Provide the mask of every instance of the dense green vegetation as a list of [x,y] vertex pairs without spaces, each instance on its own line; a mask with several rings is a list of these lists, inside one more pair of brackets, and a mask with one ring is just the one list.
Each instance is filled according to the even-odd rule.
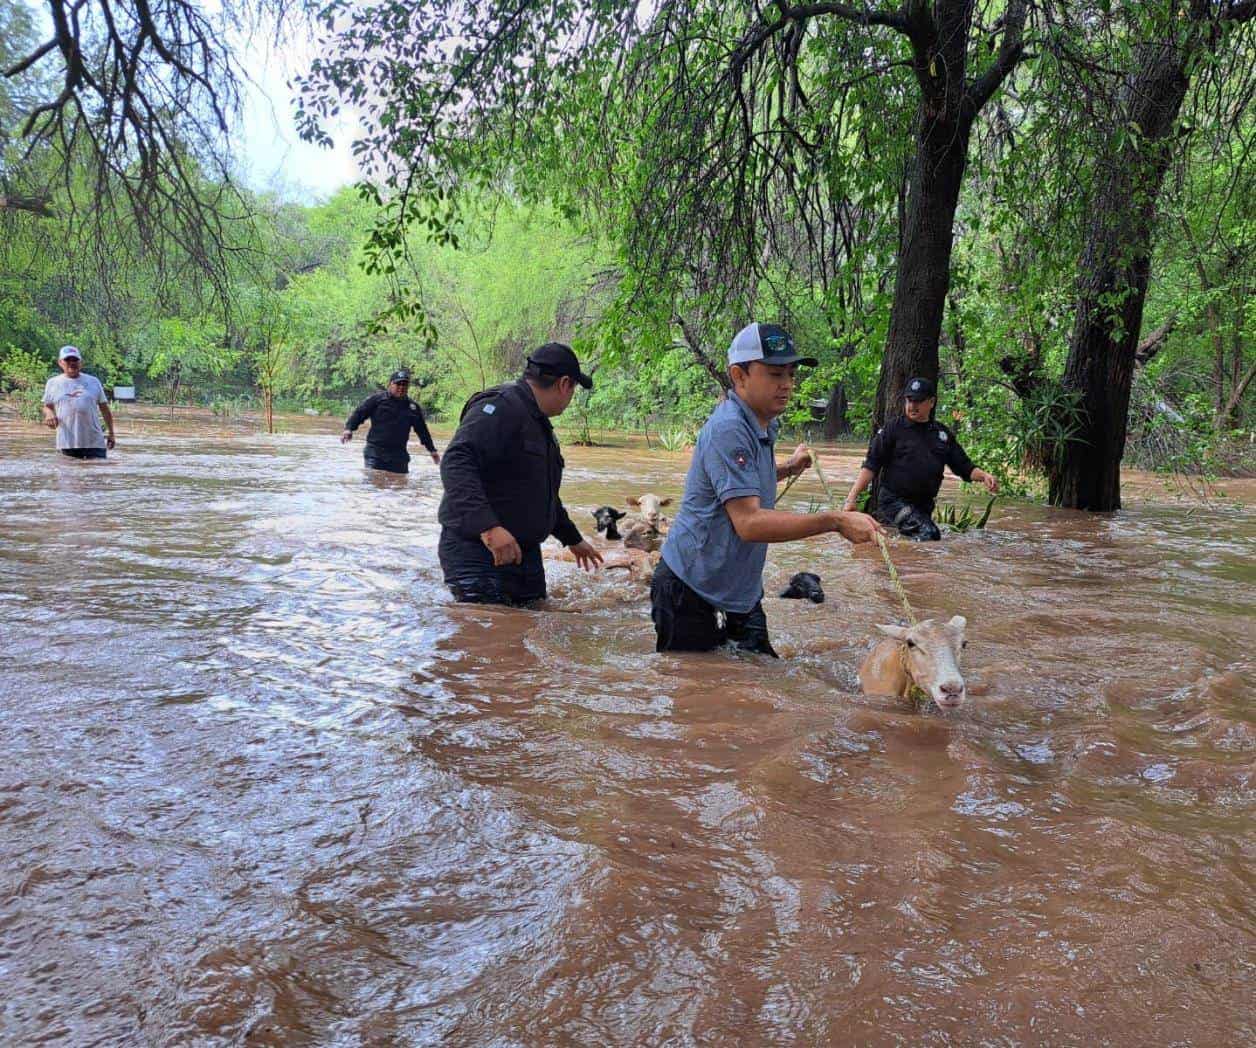
[[[567,428],[644,427],[679,446],[719,394],[722,347],[749,318],[782,320],[822,362],[803,382],[792,422],[804,424],[823,401],[826,435],[862,440],[892,409],[906,374],[939,375],[942,413],[980,463],[1013,483],[1088,509],[1120,504],[1114,462],[1199,474],[1252,469],[1254,339],[1253,174],[1254,4],[1197,0],[1074,4],[989,0],[751,7],[667,0],[649,18],[624,0],[548,5],[380,0],[323,9],[324,51],[301,86],[301,121],[312,140],[345,101],[363,111],[366,182],[313,206],[236,190],[218,159],[230,151],[212,132],[216,109],[175,127],[188,146],[178,167],[142,172],[142,129],[132,132],[131,166],[88,142],[46,134],[27,120],[61,85],[42,60],[0,81],[0,386],[29,401],[51,369],[56,346],[75,341],[106,383],[135,384],[150,400],[344,409],[401,364],[416,370],[427,408],[452,418],[469,392],[516,374],[529,347],[554,336],[571,341],[595,369],[596,391],[576,401]],[[0,0],[0,69],[38,51],[39,33],[19,2]],[[143,196],[145,176],[168,191]],[[107,124],[114,109],[86,108]],[[226,61],[208,71],[231,81]]]

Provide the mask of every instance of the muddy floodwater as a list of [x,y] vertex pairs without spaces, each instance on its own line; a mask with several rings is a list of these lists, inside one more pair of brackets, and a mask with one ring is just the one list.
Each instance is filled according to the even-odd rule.
[[[1127,511],[1101,517],[1001,501],[989,530],[925,546],[891,543],[905,586],[920,615],[967,615],[969,704],[946,716],[858,695],[856,669],[878,622],[902,621],[879,554],[826,537],[771,552],[765,605],[781,662],[727,655],[656,656],[645,588],[621,570],[585,578],[570,563],[550,562],[551,605],[536,612],[452,606],[436,566],[438,472],[419,454],[407,483],[388,483],[362,471],[360,442],[341,448],[330,427],[269,438],[207,427],[129,431],[123,418],[118,451],[106,465],[59,460],[46,431],[6,422],[0,438],[0,1043],[91,1045],[448,1045],[1251,1044],[1256,1036],[1256,515],[1249,497],[1203,507],[1167,496],[1155,479],[1133,482]],[[645,490],[679,496],[687,456],[635,448],[569,449],[565,500],[583,528],[593,507]],[[817,571],[829,598],[819,606],[774,597],[795,570]],[[859,460],[833,450],[824,459],[829,475],[849,484]],[[820,490],[807,478],[787,500],[802,509]]]

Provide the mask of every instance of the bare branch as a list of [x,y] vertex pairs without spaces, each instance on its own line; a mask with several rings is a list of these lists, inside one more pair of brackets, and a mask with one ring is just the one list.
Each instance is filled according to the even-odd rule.
[[45,218],[55,217],[55,213],[50,206],[48,197],[24,197],[9,195],[0,195],[0,211],[20,211],[33,214]]
[[1138,364],[1145,365],[1157,355],[1166,343],[1169,336],[1176,328],[1179,321],[1179,315],[1175,313],[1169,316],[1161,326],[1141,340],[1135,350],[1135,359]]
[[58,47],[58,40],[55,38],[46,42],[29,55],[11,67],[0,72],[0,76],[7,78],[13,78],[18,76],[34,65],[49,53]]
[[1000,87],[1024,56],[1024,30],[1028,12],[1028,0],[1012,0],[1003,21],[1001,42],[998,54],[990,67],[970,84],[967,93],[973,112],[979,111]]
[[1235,385],[1228,400],[1222,418],[1230,418],[1237,409],[1254,377],[1256,377],[1256,363],[1255,361],[1247,371]]
[[773,37],[784,30],[792,30],[796,25],[814,17],[831,15],[866,26],[885,26],[905,34],[909,33],[909,23],[901,10],[894,13],[856,8],[844,3],[815,3],[790,6],[782,3],[778,5],[779,15],[774,22],[759,22],[748,31],[731,56],[730,66],[735,73]]

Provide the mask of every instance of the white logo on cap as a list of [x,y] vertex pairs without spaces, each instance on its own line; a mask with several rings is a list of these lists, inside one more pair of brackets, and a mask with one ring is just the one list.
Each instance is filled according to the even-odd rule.
[[494,413],[497,407],[493,404],[483,405],[483,412],[490,415]]

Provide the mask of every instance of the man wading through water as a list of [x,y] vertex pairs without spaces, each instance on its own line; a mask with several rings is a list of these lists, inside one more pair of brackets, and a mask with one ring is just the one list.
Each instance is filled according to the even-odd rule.
[[904,415],[891,420],[874,435],[862,467],[845,501],[845,509],[852,510],[856,506],[858,497],[880,472],[875,515],[882,523],[897,528],[903,536],[921,541],[935,541],[941,538],[940,530],[932,518],[936,497],[942,484],[944,465],[965,482],[982,483],[991,494],[998,491],[997,479],[975,467],[949,429],[931,418],[936,400],[934,384],[925,378],[911,378],[905,388]]
[[788,407],[799,364],[816,365],[815,359],[797,356],[790,336],[779,326],[751,323],[735,336],[728,352],[729,374],[735,389],[718,405],[698,435],[681,505],[662,549],[662,559],[653,576],[651,599],[658,651],[709,651],[731,640],[742,650],[776,656],[770,643],[762,603],[762,575],[768,543],[790,541],[835,531],[853,543],[871,541],[881,528],[872,517],[856,512],[793,513],[774,510],[777,481],[803,472],[812,460],[801,446],[784,465],[778,466],[773,455],[779,415]]
[[[43,396],[43,423],[56,431],[56,447],[64,456],[82,459],[106,459],[108,450],[115,447],[114,422],[102,385],[96,378],[81,371],[81,357],[77,347],[66,345],[59,351],[58,364],[64,374],[48,379]],[[108,434],[101,428],[100,415],[104,418]]]
[[548,343],[534,350],[519,381],[475,394],[464,407],[457,432],[447,448],[440,468],[445,491],[437,516],[442,527],[438,553],[446,584],[459,602],[525,605],[546,597],[546,583],[540,545],[550,534],[569,547],[580,567],[592,571],[603,559],[593,546],[581,537],[558,496],[564,464],[550,420],[567,409],[577,385],[592,390],[592,380],[581,372],[575,353],[566,344]]
[[365,468],[401,474],[407,474],[410,458],[407,448],[408,439],[412,428],[436,464],[441,461],[419,405],[408,397],[410,373],[402,368],[391,375],[387,391],[374,394],[357,407],[347,420],[340,439],[343,444],[350,441],[355,430],[367,419],[372,419],[364,451]]

